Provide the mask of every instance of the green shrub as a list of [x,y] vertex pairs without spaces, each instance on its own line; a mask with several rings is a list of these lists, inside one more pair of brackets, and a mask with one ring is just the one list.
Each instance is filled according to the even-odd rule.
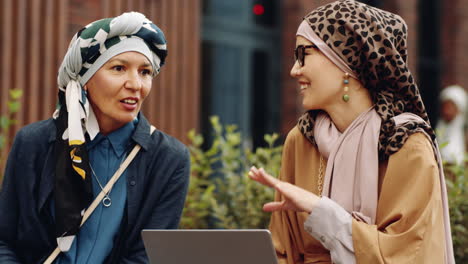
[[282,146],[274,146],[279,137],[278,134],[265,135],[265,140],[269,146],[265,148],[258,148],[254,151],[248,148],[244,148],[241,143],[241,134],[235,125],[221,126],[218,117],[211,117],[210,121],[214,131],[212,143],[208,150],[201,149],[205,139],[193,130],[189,132],[191,160],[191,180],[186,204],[181,222],[181,228],[234,228],[238,229],[255,228],[267,228],[269,220],[269,213],[265,213],[261,209],[264,202],[273,200],[274,190],[264,187],[248,178],[247,173],[251,166],[262,167],[273,175],[277,176],[280,168]]
[[464,166],[445,164],[444,166],[446,173],[449,205],[450,211],[451,228],[454,248],[456,261],[458,263],[468,263],[468,178]]
[[22,90],[16,89],[11,89],[9,95],[9,99],[7,103],[8,107],[8,112],[4,115],[0,115],[0,187],[3,177],[4,169],[6,158],[7,157],[3,157],[4,149],[8,147],[9,143],[8,141],[10,128],[10,127],[18,122],[14,118],[14,114],[20,110],[21,103],[20,105],[20,99],[22,95]]

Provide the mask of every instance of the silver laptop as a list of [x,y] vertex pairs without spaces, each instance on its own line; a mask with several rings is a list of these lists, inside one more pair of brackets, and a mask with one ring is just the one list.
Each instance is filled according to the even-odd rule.
[[263,229],[248,229],[236,230],[218,229],[202,230],[142,230],[142,236],[148,257],[151,264],[256,264],[277,264],[276,254],[272,243],[270,231]]

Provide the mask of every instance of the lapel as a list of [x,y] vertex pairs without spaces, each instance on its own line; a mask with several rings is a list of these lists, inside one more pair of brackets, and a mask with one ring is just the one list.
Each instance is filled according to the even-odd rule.
[[[41,235],[41,237],[48,247],[54,246],[55,236],[54,217],[53,219],[50,204],[47,204],[53,192],[55,176],[55,155],[54,146],[56,131],[55,125],[52,125],[50,129],[51,132],[49,138],[43,166],[39,176],[39,183],[37,197],[37,204],[36,204],[38,220],[43,227],[37,226],[38,231]],[[51,124],[55,124],[53,121]]]
[[40,179],[38,197],[37,203],[38,213],[42,213],[42,209],[44,208],[45,204],[52,192],[54,187],[55,162],[54,148],[54,144],[56,135],[56,131],[55,122],[52,122],[53,126],[50,127],[51,132],[48,141],[49,145],[47,151],[43,168],[40,175]]
[[148,155],[146,155],[151,143],[150,124],[140,111],[139,117],[139,121],[132,138],[135,143],[141,145],[141,149],[137,155],[127,168],[126,176],[127,180],[127,206],[128,226],[132,227],[135,223],[138,214],[141,208],[139,208],[140,202],[143,198],[143,194],[145,189],[145,177],[147,174]]

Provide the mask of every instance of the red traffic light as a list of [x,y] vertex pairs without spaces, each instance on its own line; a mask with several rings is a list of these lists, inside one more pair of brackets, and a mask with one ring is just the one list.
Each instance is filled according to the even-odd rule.
[[256,15],[263,15],[265,11],[265,9],[263,5],[259,4],[255,4],[253,7],[253,13]]

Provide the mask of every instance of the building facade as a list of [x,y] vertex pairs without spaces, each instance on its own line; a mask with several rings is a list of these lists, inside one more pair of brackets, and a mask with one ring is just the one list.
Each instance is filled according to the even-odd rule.
[[[18,121],[9,134],[10,140],[22,125],[50,117],[55,109],[57,90],[56,79],[57,71],[72,35],[83,26],[99,18],[119,15],[125,11],[140,11],[157,24],[166,34],[169,52],[167,63],[153,83],[153,89],[143,108],[145,114],[154,125],[188,144],[187,133],[192,127],[209,136],[208,116],[219,115],[222,122],[238,124],[248,145],[261,146],[264,133],[280,132],[283,137],[294,126],[298,117],[303,111],[297,95],[297,82],[288,75],[292,66],[296,30],[303,16],[316,7],[332,1],[328,0],[107,0],[2,0],[0,6],[2,37],[0,44],[0,114],[5,115],[8,111],[8,94],[10,89],[21,89],[25,93],[21,99],[22,108],[15,117]],[[468,6],[461,0],[371,0],[365,2],[401,15],[407,22],[409,29],[409,53],[410,69],[417,78],[430,115],[433,120],[437,117],[437,96],[442,87],[456,83],[468,88],[468,76],[465,72],[468,67]]]

